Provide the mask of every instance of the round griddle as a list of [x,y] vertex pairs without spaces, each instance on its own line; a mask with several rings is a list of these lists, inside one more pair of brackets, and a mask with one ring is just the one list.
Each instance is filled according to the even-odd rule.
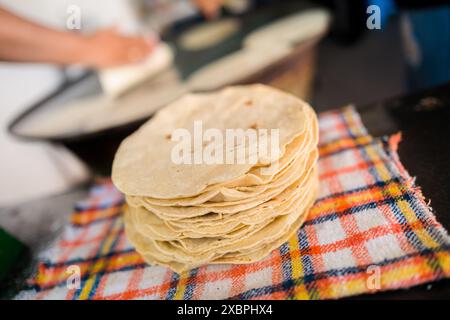
[[[20,126],[30,117],[47,108],[52,108],[86,96],[99,94],[101,90],[97,75],[94,71],[90,71],[75,80],[69,80],[64,83],[52,93],[17,116],[9,125],[8,129],[11,134],[21,139],[29,141],[44,141],[65,146],[83,161],[94,173],[109,176],[114,155],[121,141],[133,132],[151,117],[151,115],[129,122],[93,132],[74,133],[57,136],[32,136],[20,132]],[[175,50],[175,64],[183,79],[201,67],[215,60],[240,48],[243,39],[249,32],[262,25],[299,10],[308,8],[303,4],[296,1],[275,5],[265,5],[238,17],[241,21],[241,27],[239,31],[221,43],[213,47],[197,51],[186,51],[178,46],[178,38],[184,30],[205,20],[197,17],[179,22],[171,29],[163,33],[162,39],[172,44]],[[292,55],[283,61],[246,79],[242,80],[239,84],[254,83],[252,82],[268,83],[282,71],[290,68],[289,61],[298,60],[304,49],[314,45],[318,40],[312,40],[300,46],[300,50],[295,50]]]

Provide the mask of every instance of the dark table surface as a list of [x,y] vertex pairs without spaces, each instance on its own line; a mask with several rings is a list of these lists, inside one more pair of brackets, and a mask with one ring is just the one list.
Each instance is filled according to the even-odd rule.
[[[431,200],[431,205],[438,220],[448,231],[450,227],[450,147],[449,143],[450,133],[450,83],[409,96],[396,98],[365,106],[356,106],[362,117],[363,122],[373,136],[389,135],[401,131],[403,138],[398,150],[402,163],[412,176],[416,177],[416,184],[420,186],[425,197]],[[33,251],[38,251],[42,244],[39,240],[52,238],[49,235],[56,235],[62,228],[69,214],[74,202],[85,196],[89,185],[87,184],[65,194],[34,201],[12,208],[5,208],[0,210],[8,210],[0,215],[3,220],[9,216],[13,218],[0,223],[29,245]],[[349,298],[353,299],[450,299],[450,279],[437,282],[416,287],[406,290],[389,291],[370,295],[363,295]],[[47,223],[41,224],[28,222],[31,211],[34,218],[42,216]],[[12,285],[18,287],[20,280],[11,281]],[[54,208],[64,208],[64,212],[60,212]],[[56,223],[50,224],[51,219]],[[28,223],[31,228],[26,228]]]

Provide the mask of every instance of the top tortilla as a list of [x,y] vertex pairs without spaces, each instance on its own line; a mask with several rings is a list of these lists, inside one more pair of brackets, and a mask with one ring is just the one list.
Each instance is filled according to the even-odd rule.
[[[290,94],[262,85],[234,86],[211,94],[189,94],[170,104],[159,112],[136,132],[123,141],[116,154],[113,164],[112,179],[116,187],[127,195],[168,199],[196,196],[211,185],[236,179],[250,170],[253,165],[248,161],[244,164],[175,164],[171,159],[171,151],[178,142],[170,140],[170,136],[175,129],[185,128],[193,135],[193,121],[202,121],[204,133],[207,128],[215,128],[224,133],[225,129],[240,128],[246,130],[255,126],[259,129],[279,129],[279,158],[283,155],[286,146],[309,127],[307,114],[309,105]],[[235,146],[235,149],[243,148],[248,151],[248,142],[243,145]]]

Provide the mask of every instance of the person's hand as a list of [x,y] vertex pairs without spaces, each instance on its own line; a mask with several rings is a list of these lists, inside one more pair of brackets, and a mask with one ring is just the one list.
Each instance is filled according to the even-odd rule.
[[226,0],[193,0],[196,5],[208,19],[212,19],[217,17],[218,14],[220,9],[225,1]]
[[95,68],[102,68],[113,67],[133,63],[137,63],[143,61],[150,53],[156,44],[157,40],[153,38],[147,38],[135,36],[123,36],[114,28],[102,30],[87,37],[84,48],[85,52],[83,54],[84,57],[83,62],[88,65]]

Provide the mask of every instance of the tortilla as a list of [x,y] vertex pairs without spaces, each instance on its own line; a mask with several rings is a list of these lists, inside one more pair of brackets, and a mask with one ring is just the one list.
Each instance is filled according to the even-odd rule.
[[[175,164],[171,158],[172,151],[178,143],[167,138],[177,129],[185,128],[193,138],[194,134],[194,121],[201,121],[204,131],[210,128],[219,129],[225,137],[224,129],[249,129],[256,125],[267,130],[276,129],[279,133],[279,155],[271,160],[276,161],[284,152],[287,145],[306,130],[308,105],[292,95],[261,85],[251,85],[228,88],[212,94],[188,94],[163,109],[137,131],[123,141],[115,156],[112,171],[112,178],[116,187],[127,195],[167,199],[195,196],[205,190],[208,186],[236,179],[250,170],[253,165],[248,160],[243,164]],[[234,143],[232,151],[248,154],[250,147],[249,143],[239,144]]]
[[270,24],[257,29],[249,34],[244,40],[244,46],[250,48],[258,48],[261,50],[272,47],[275,44],[294,46],[302,42],[321,35],[325,33],[330,22],[330,15],[328,11],[324,9],[315,8],[296,13],[280,19]]
[[108,96],[115,98],[121,95],[128,90],[147,79],[154,77],[165,70],[169,68],[173,61],[173,53],[168,44],[161,42],[156,45],[144,62],[140,63],[104,69],[99,71],[99,79],[104,93]]
[[238,84],[286,57],[292,52],[289,47],[282,45],[276,45],[264,50],[249,48],[244,48],[223,57],[201,68],[193,73],[187,80],[188,89],[195,92],[208,91],[219,89],[225,86]]
[[295,207],[299,207],[311,189],[314,180],[312,179],[304,184],[299,186],[298,191],[290,198],[285,201],[279,201],[276,205],[255,209],[251,209],[239,212],[235,214],[223,215],[212,223],[204,224],[195,221],[193,222],[186,219],[183,224],[178,221],[172,222],[163,220],[153,213],[142,207],[135,207],[129,206],[128,210],[131,217],[134,221],[137,229],[141,233],[146,235],[156,240],[163,240],[167,241],[188,238],[221,237],[229,238],[237,235],[229,233],[238,230],[242,232],[244,227],[254,226],[271,220],[276,216],[281,216],[290,213]]
[[193,27],[184,32],[180,37],[178,42],[182,49],[192,51],[202,50],[213,46],[224,41],[239,30],[240,24],[238,20],[233,18],[226,18],[220,20],[203,23]]
[[[268,255],[271,251],[287,241],[298,229],[306,218],[309,210],[314,202],[315,197],[317,193],[317,184],[315,189],[311,191],[309,199],[306,203],[304,212],[299,214],[298,212],[292,215],[290,219],[279,220],[256,232],[253,237],[248,238],[242,241],[242,246],[238,244],[212,252],[195,257],[195,259],[189,259],[188,263],[180,259],[181,253],[169,245],[165,246],[161,250],[161,244],[157,245],[154,242],[144,238],[136,231],[135,226],[130,220],[129,216],[125,214],[126,228],[126,232],[127,236],[146,261],[151,264],[158,264],[166,266],[180,273],[202,265],[206,260],[210,264],[235,263],[251,263],[261,259]],[[227,250],[231,250],[230,252],[222,253]],[[235,250],[238,246],[242,249]],[[173,254],[166,254],[170,252]]]
[[[202,204],[208,202],[221,202],[221,207],[226,202],[249,198],[266,190],[269,186],[273,188],[283,183],[283,177],[287,178],[289,173],[288,169],[301,161],[299,154],[304,154],[306,159],[309,151],[316,147],[318,142],[318,128],[317,119],[314,117],[310,118],[312,126],[311,130],[308,130],[288,144],[283,155],[279,160],[267,167],[265,167],[266,171],[261,172],[261,167],[254,167],[242,176],[229,182],[211,185],[206,188],[205,191],[194,197],[173,199],[157,199],[149,197],[129,197],[130,201],[136,203],[143,202],[142,205],[171,206],[189,206]],[[212,212],[216,212],[213,208],[209,208]]]
[[265,205],[266,202],[270,200],[277,201],[283,201],[282,199],[292,196],[296,188],[305,182],[313,167],[317,160],[317,151],[315,151],[309,158],[305,166],[307,170],[303,172],[301,176],[290,186],[281,186],[267,190],[257,196],[246,201],[237,201],[225,203],[218,203],[218,205],[205,203],[194,206],[157,206],[149,204],[145,201],[140,201],[137,199],[131,200],[127,198],[127,201],[133,206],[141,206],[154,213],[161,218],[169,221],[174,220],[178,220],[200,216],[212,213],[231,214]]

